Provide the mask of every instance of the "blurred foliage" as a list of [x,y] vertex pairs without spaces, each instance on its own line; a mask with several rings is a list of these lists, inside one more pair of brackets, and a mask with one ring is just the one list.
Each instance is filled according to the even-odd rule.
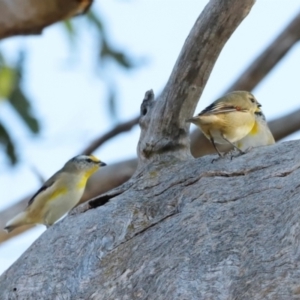
[[8,98],[11,93],[14,87],[15,81],[15,69],[12,68],[8,66],[3,65],[0,70],[0,98],[3,99]]
[[9,158],[11,163],[14,164],[17,162],[17,158],[15,152],[14,145],[7,130],[4,125],[0,122],[0,144],[2,144],[4,148],[5,152]]
[[[4,56],[0,53],[0,101],[7,101],[15,112],[16,112],[23,121],[27,128],[33,133],[39,133],[39,125],[38,121],[31,111],[30,101],[27,97],[23,91],[22,86],[22,78],[24,59],[24,53],[21,52],[18,61],[13,65],[9,65],[5,60]],[[13,140],[9,131],[4,124],[0,121],[0,143],[3,147],[11,163],[14,164],[17,162],[17,157],[15,149],[16,146]]]
[[[100,68],[102,71],[107,69],[107,62],[113,62],[117,64],[117,66],[121,67],[127,70],[137,67],[138,63],[127,53],[123,50],[118,49],[112,45],[108,38],[109,34],[107,32],[106,27],[101,18],[93,9],[86,13],[86,20],[88,24],[96,31],[98,35],[97,37],[99,53],[98,60]],[[107,92],[107,99],[106,99],[108,111],[113,120],[117,120],[117,105],[118,99],[117,84],[110,78],[103,76],[102,80],[103,79],[105,83]],[[76,19],[70,19],[63,22],[63,26],[66,31],[70,41],[72,44],[76,44],[77,40],[81,41],[80,40],[80,35],[77,34],[79,30],[76,26]]]
[[[86,20],[88,24],[95,28],[98,34],[99,50],[99,61],[100,63],[107,59],[111,59],[117,63],[118,65],[127,69],[133,68],[137,66],[133,61],[129,54],[112,46],[108,38],[107,30],[100,17],[95,11],[91,10],[86,13]],[[63,25],[69,37],[71,42],[76,42],[76,38],[80,39],[80,36],[76,34],[78,30],[75,23],[77,19],[68,19],[63,22]]]
[[[0,102],[7,101],[23,122],[30,132],[37,134],[39,131],[39,122],[36,116],[32,113],[31,106],[31,102],[22,87],[22,79],[24,60],[24,53],[21,53],[18,60],[15,64],[8,63],[0,48]],[[84,17],[88,26],[92,26],[93,30],[85,30],[84,33],[89,32],[92,34],[97,33],[96,39],[98,44],[97,58],[101,72],[105,72],[109,65],[105,62],[114,63],[118,66],[128,70],[137,66],[128,54],[112,45],[108,38],[109,34],[101,17],[92,8]],[[17,143],[13,139],[13,129],[8,129],[0,119],[0,145],[4,150],[11,164],[15,164],[18,160],[16,152]],[[107,92],[107,107],[112,119],[117,119],[117,113],[116,104],[118,100],[117,85],[112,79],[107,76],[103,76]],[[72,50],[81,40],[79,24],[73,18],[62,22],[63,27],[66,32],[70,42],[72,43]]]

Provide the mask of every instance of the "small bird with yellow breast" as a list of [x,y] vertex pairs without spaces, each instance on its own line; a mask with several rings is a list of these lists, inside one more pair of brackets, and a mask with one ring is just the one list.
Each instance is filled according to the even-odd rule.
[[59,219],[77,205],[81,198],[85,188],[88,178],[102,166],[107,165],[92,155],[78,155],[67,162],[62,169],[57,172],[51,177],[45,183],[34,195],[30,200],[25,210],[17,215],[7,223],[4,229],[9,232],[20,226],[30,224],[43,224],[47,226],[47,228],[55,223]]
[[255,123],[255,113],[260,111],[261,105],[251,93],[246,91],[236,91],[229,93],[215,101],[201,112],[197,115],[187,120],[187,122],[191,122],[198,126],[206,137],[210,140],[220,157],[223,156],[216,146],[216,143],[221,144],[230,144],[241,153],[245,153],[241,149],[234,144],[236,142],[245,137],[252,129]]

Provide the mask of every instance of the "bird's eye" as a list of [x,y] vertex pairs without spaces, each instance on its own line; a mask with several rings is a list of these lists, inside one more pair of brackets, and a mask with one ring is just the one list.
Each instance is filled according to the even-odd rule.
[[252,98],[249,98],[252,103],[256,103],[255,102],[254,98],[250,97]]
[[93,161],[89,158],[88,158],[85,160],[89,163],[91,163]]

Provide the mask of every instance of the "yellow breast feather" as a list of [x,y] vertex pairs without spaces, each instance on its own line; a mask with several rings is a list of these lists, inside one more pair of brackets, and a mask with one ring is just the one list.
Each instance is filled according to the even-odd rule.
[[84,188],[89,177],[98,170],[98,168],[96,165],[93,169],[92,167],[91,169],[86,171],[82,176],[77,185],[77,188],[81,189]]
[[256,135],[257,134],[259,130],[259,126],[257,121],[255,121],[254,125],[249,134],[252,135]]

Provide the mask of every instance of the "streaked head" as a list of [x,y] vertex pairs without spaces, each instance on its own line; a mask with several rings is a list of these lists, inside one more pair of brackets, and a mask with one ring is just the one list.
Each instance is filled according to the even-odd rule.
[[98,170],[100,168],[98,167],[106,166],[106,164],[94,156],[92,155],[78,155],[69,160],[64,166],[64,169],[75,171],[84,171],[82,172],[90,171],[94,172]]

